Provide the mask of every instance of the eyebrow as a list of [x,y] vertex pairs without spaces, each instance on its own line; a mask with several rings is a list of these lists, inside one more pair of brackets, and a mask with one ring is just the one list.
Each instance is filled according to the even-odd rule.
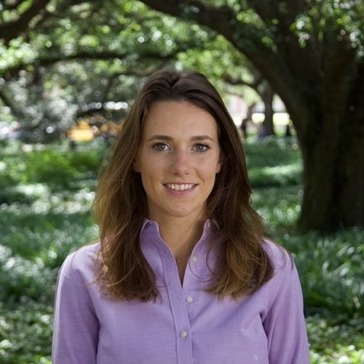
[[[173,139],[172,137],[165,135],[154,135],[152,136],[145,141],[149,141],[158,140],[168,141],[172,141]],[[191,141],[200,141],[209,140],[215,142],[215,139],[208,135],[197,135],[191,137]]]

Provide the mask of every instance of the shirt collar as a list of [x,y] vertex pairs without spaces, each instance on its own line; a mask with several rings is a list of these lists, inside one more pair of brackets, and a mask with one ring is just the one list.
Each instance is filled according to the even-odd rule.
[[[145,232],[151,228],[159,235],[159,226],[157,222],[153,220],[145,218],[141,229],[140,232],[140,237],[141,239]],[[215,226],[218,230],[219,228],[218,222],[214,219],[207,219],[204,224],[202,236],[204,236],[207,231],[211,229],[212,226]]]

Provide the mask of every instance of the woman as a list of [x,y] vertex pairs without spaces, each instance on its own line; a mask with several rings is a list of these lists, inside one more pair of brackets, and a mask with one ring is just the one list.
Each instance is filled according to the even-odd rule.
[[151,76],[137,97],[115,146],[110,162],[100,178],[94,202],[94,213],[100,228],[100,242],[80,249],[65,260],[59,275],[54,316],[53,364],[173,363],[220,364],[226,363],[305,364],[309,363],[301,290],[296,268],[288,254],[280,247],[264,239],[261,219],[250,205],[250,194],[246,166],[238,132],[219,94],[202,74],[162,70]]

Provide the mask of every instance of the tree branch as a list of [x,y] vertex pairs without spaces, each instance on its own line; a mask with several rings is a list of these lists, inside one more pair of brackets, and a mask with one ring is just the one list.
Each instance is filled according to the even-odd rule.
[[5,106],[9,107],[9,108],[11,112],[15,118],[21,119],[23,115],[20,109],[16,107],[16,103],[14,103],[12,98],[8,96],[4,90],[5,89],[0,89],[0,98]]
[[[18,72],[25,69],[29,69],[34,66],[41,67],[47,67],[60,62],[67,62],[83,60],[103,60],[105,61],[117,59],[125,59],[131,56],[135,57],[136,53],[132,54],[128,51],[123,52],[117,51],[106,51],[102,50],[97,52],[93,51],[81,51],[71,55],[66,56],[56,52],[52,55],[48,54],[43,56],[41,55],[32,63],[20,63],[13,67],[8,68],[0,73],[0,75],[7,79],[10,79],[17,76]],[[166,61],[175,59],[177,55],[185,50],[183,47],[180,47],[173,52],[166,54],[161,54],[158,50],[154,51],[153,50],[143,51],[137,55],[139,59],[148,60],[146,59]],[[186,49],[190,49],[186,45]]]
[[223,77],[224,81],[232,85],[236,86],[240,85],[249,87],[254,90],[257,91],[259,86],[264,80],[262,76],[260,75],[252,81],[250,82],[246,80],[239,78],[232,76],[234,75],[228,74],[224,74]]
[[0,25],[0,37],[6,45],[13,39],[23,34],[27,29],[28,31],[31,21],[34,20],[37,16],[41,16],[43,11],[51,0],[34,0],[30,7],[21,14],[20,14],[16,20],[5,23]]
[[[286,88],[285,80],[293,81],[291,75],[286,65],[281,58],[277,57],[274,48],[266,45],[262,40],[270,34],[265,30],[260,28],[251,22],[245,22],[237,20],[237,15],[230,7],[226,6],[219,7],[215,6],[209,6],[198,0],[139,0],[155,10],[175,16],[182,19],[196,22],[211,29],[224,36],[237,50],[241,52],[247,57],[272,85],[275,83],[281,83],[282,87]],[[286,73],[287,78],[283,77]]]
[[2,6],[3,6],[4,10],[13,10],[18,8],[19,6],[25,2],[25,0],[14,0],[11,2],[6,2],[5,0]]

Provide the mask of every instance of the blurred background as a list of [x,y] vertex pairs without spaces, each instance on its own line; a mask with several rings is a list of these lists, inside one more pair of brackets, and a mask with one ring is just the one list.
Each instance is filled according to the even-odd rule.
[[58,270],[65,257],[79,246],[97,239],[98,232],[90,213],[97,177],[120,130],[137,91],[152,72],[163,67],[197,70],[205,74],[221,93],[240,133],[247,160],[253,193],[252,202],[266,223],[266,233],[293,253],[300,275],[303,288],[312,363],[364,364],[364,17],[364,2],[360,0],[213,0],[161,0],[139,1],[115,0],[2,0],[0,6],[0,361],[5,364],[50,364],[54,286]]

